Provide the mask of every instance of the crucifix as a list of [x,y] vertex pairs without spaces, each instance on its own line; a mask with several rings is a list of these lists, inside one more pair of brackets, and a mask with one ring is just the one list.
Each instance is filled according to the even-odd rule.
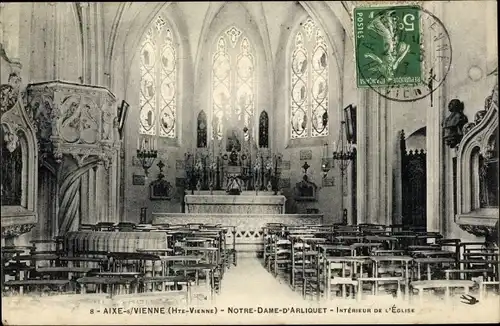
[[303,164],[302,168],[304,169],[304,174],[307,174],[307,171],[310,166],[307,162],[307,161]]

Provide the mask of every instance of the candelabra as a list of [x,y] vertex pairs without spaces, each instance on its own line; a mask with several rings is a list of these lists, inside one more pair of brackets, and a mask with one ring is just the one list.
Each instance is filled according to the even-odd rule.
[[333,145],[334,151],[331,159],[328,156],[328,145],[329,144],[325,143],[323,153],[322,164],[321,166],[323,174],[323,178],[325,178],[330,170],[330,169],[335,167],[336,160],[339,164],[339,168],[341,172],[342,178],[351,161],[355,159],[356,155],[356,151],[355,146],[351,142],[347,142],[344,138],[345,126],[345,121],[341,121],[341,125],[339,133],[338,146],[334,141]]
[[341,126],[339,134],[339,144],[340,144],[337,148],[334,141],[333,163],[334,165],[337,160],[339,163],[339,167],[341,171],[345,171],[348,167],[350,163],[355,158],[356,152],[354,145],[350,142],[344,141],[345,121],[341,121]]
[[[346,175],[346,171],[350,164],[356,157],[356,149],[352,142],[345,140],[344,137],[346,136],[345,131],[345,121],[341,121],[341,124],[339,132],[338,147],[334,142],[333,146],[334,150],[332,157],[332,167],[335,167],[335,163],[337,160],[340,171],[340,190],[342,195],[341,204],[341,208],[342,218],[345,224],[347,218],[346,217],[346,211],[344,208],[344,202],[343,198],[344,194],[344,180]],[[325,168],[323,168],[324,177],[328,171],[327,170],[325,174]],[[325,164],[323,162],[323,167]]]
[[137,144],[137,157],[141,164],[144,170],[146,178],[148,177],[148,170],[153,164],[158,155],[157,146],[157,139],[143,138],[141,143],[139,138]]

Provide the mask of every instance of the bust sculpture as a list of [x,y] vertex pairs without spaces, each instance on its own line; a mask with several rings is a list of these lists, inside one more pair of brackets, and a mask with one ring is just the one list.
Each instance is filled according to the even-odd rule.
[[474,122],[476,125],[479,124],[486,114],[488,110],[491,105],[492,101],[492,97],[490,94],[485,100],[484,109],[477,112],[476,113],[474,117]]
[[452,99],[448,105],[448,110],[450,111],[450,115],[445,119],[442,125],[444,130],[444,139],[447,145],[451,148],[455,148],[460,142],[463,136],[463,127],[468,121],[468,119],[463,112],[464,110],[464,106],[463,102],[457,99]]

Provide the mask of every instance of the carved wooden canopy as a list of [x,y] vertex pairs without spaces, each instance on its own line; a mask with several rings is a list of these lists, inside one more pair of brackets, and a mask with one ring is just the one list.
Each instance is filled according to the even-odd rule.
[[0,101],[1,121],[2,179],[1,210],[2,238],[18,236],[31,230],[37,222],[37,176],[38,170],[37,157],[38,149],[34,124],[27,113],[24,103],[20,77],[21,65],[9,59],[0,44],[0,62],[1,70]]
[[[484,110],[479,111],[476,115],[474,121],[467,123],[464,127],[464,136],[459,145],[457,156],[457,213],[455,219],[461,228],[474,235],[487,237],[497,231],[495,225],[499,220],[498,195],[498,184],[494,183],[496,190],[488,189],[488,183],[495,182],[492,178],[498,178],[498,84],[496,84],[491,95],[487,97]],[[493,164],[493,173],[496,177],[487,176],[489,163]]]

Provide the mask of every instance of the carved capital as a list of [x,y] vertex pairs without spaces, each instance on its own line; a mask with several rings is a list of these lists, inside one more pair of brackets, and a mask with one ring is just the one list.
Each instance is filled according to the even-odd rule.
[[2,238],[17,237],[22,234],[26,233],[32,230],[35,226],[35,224],[17,224],[19,225],[15,225],[4,227],[2,227]]
[[459,227],[463,230],[474,235],[478,237],[485,237],[495,232],[495,228],[493,227],[486,226],[482,225],[460,224],[459,223]]

